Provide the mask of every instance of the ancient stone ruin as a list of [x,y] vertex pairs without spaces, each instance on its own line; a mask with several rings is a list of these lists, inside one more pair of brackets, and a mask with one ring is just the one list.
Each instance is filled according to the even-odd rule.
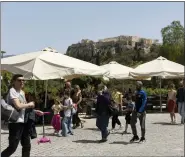
[[91,61],[92,63],[96,63],[96,61],[92,59],[97,58],[97,56],[110,56],[114,55],[118,53],[120,54],[123,53],[128,50],[143,50],[146,54],[149,53],[150,53],[150,49],[152,45],[154,45],[158,44],[158,40],[154,40],[150,39],[142,38],[135,36],[125,36],[121,35],[121,36],[109,38],[101,39],[96,42],[93,41],[88,39],[84,39],[80,42],[76,44],[72,44],[72,45],[68,47],[67,51],[67,55],[87,61]]

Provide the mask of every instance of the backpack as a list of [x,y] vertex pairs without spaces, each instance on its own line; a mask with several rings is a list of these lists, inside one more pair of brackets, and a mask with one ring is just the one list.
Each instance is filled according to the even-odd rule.
[[16,122],[17,121],[19,117],[19,113],[15,108],[10,105],[6,103],[4,99],[1,99],[1,120],[9,121],[12,122]]

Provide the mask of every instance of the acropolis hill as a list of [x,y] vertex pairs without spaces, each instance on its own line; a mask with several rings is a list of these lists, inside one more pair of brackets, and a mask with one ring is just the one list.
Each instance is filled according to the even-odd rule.
[[82,39],[81,42],[79,42],[68,47],[66,55],[72,56],[76,58],[82,59],[86,61],[90,61],[90,62],[94,63],[96,62],[92,59],[97,56],[97,52],[99,56],[108,56],[110,57],[115,55],[116,54],[122,54],[130,50],[144,50],[142,51],[146,54],[150,53],[150,50],[153,45],[159,45],[158,40],[154,39],[148,39],[140,37],[134,36],[130,36],[120,35],[122,36],[113,37],[109,38],[101,39],[96,42],[93,41],[88,39]]

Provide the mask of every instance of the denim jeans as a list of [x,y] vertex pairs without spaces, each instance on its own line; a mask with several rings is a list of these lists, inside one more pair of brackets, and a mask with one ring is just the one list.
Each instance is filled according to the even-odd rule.
[[64,117],[62,121],[62,136],[66,137],[68,133],[72,133],[72,129],[71,126],[72,122],[72,118],[70,117]]
[[102,139],[107,139],[108,133],[108,129],[107,129],[109,122],[109,116],[107,115],[98,115],[97,117],[96,126],[100,129],[102,137]]
[[178,105],[178,112],[181,116],[181,121],[184,122],[185,114],[185,103],[183,102],[179,102]]

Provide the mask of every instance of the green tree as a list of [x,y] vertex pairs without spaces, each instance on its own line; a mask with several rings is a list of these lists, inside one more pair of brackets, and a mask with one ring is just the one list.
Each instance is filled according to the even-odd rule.
[[163,28],[162,29],[161,31],[163,39],[163,44],[166,45],[166,44],[169,45],[178,45],[182,43],[184,43],[184,28],[181,24],[180,21],[173,21],[171,24]]
[[184,64],[184,32],[184,28],[180,23],[179,21],[173,21],[171,24],[161,29],[163,30],[161,30],[163,41],[163,45],[161,47],[160,51],[160,55],[164,56],[165,57],[170,60],[177,62],[181,64]]

